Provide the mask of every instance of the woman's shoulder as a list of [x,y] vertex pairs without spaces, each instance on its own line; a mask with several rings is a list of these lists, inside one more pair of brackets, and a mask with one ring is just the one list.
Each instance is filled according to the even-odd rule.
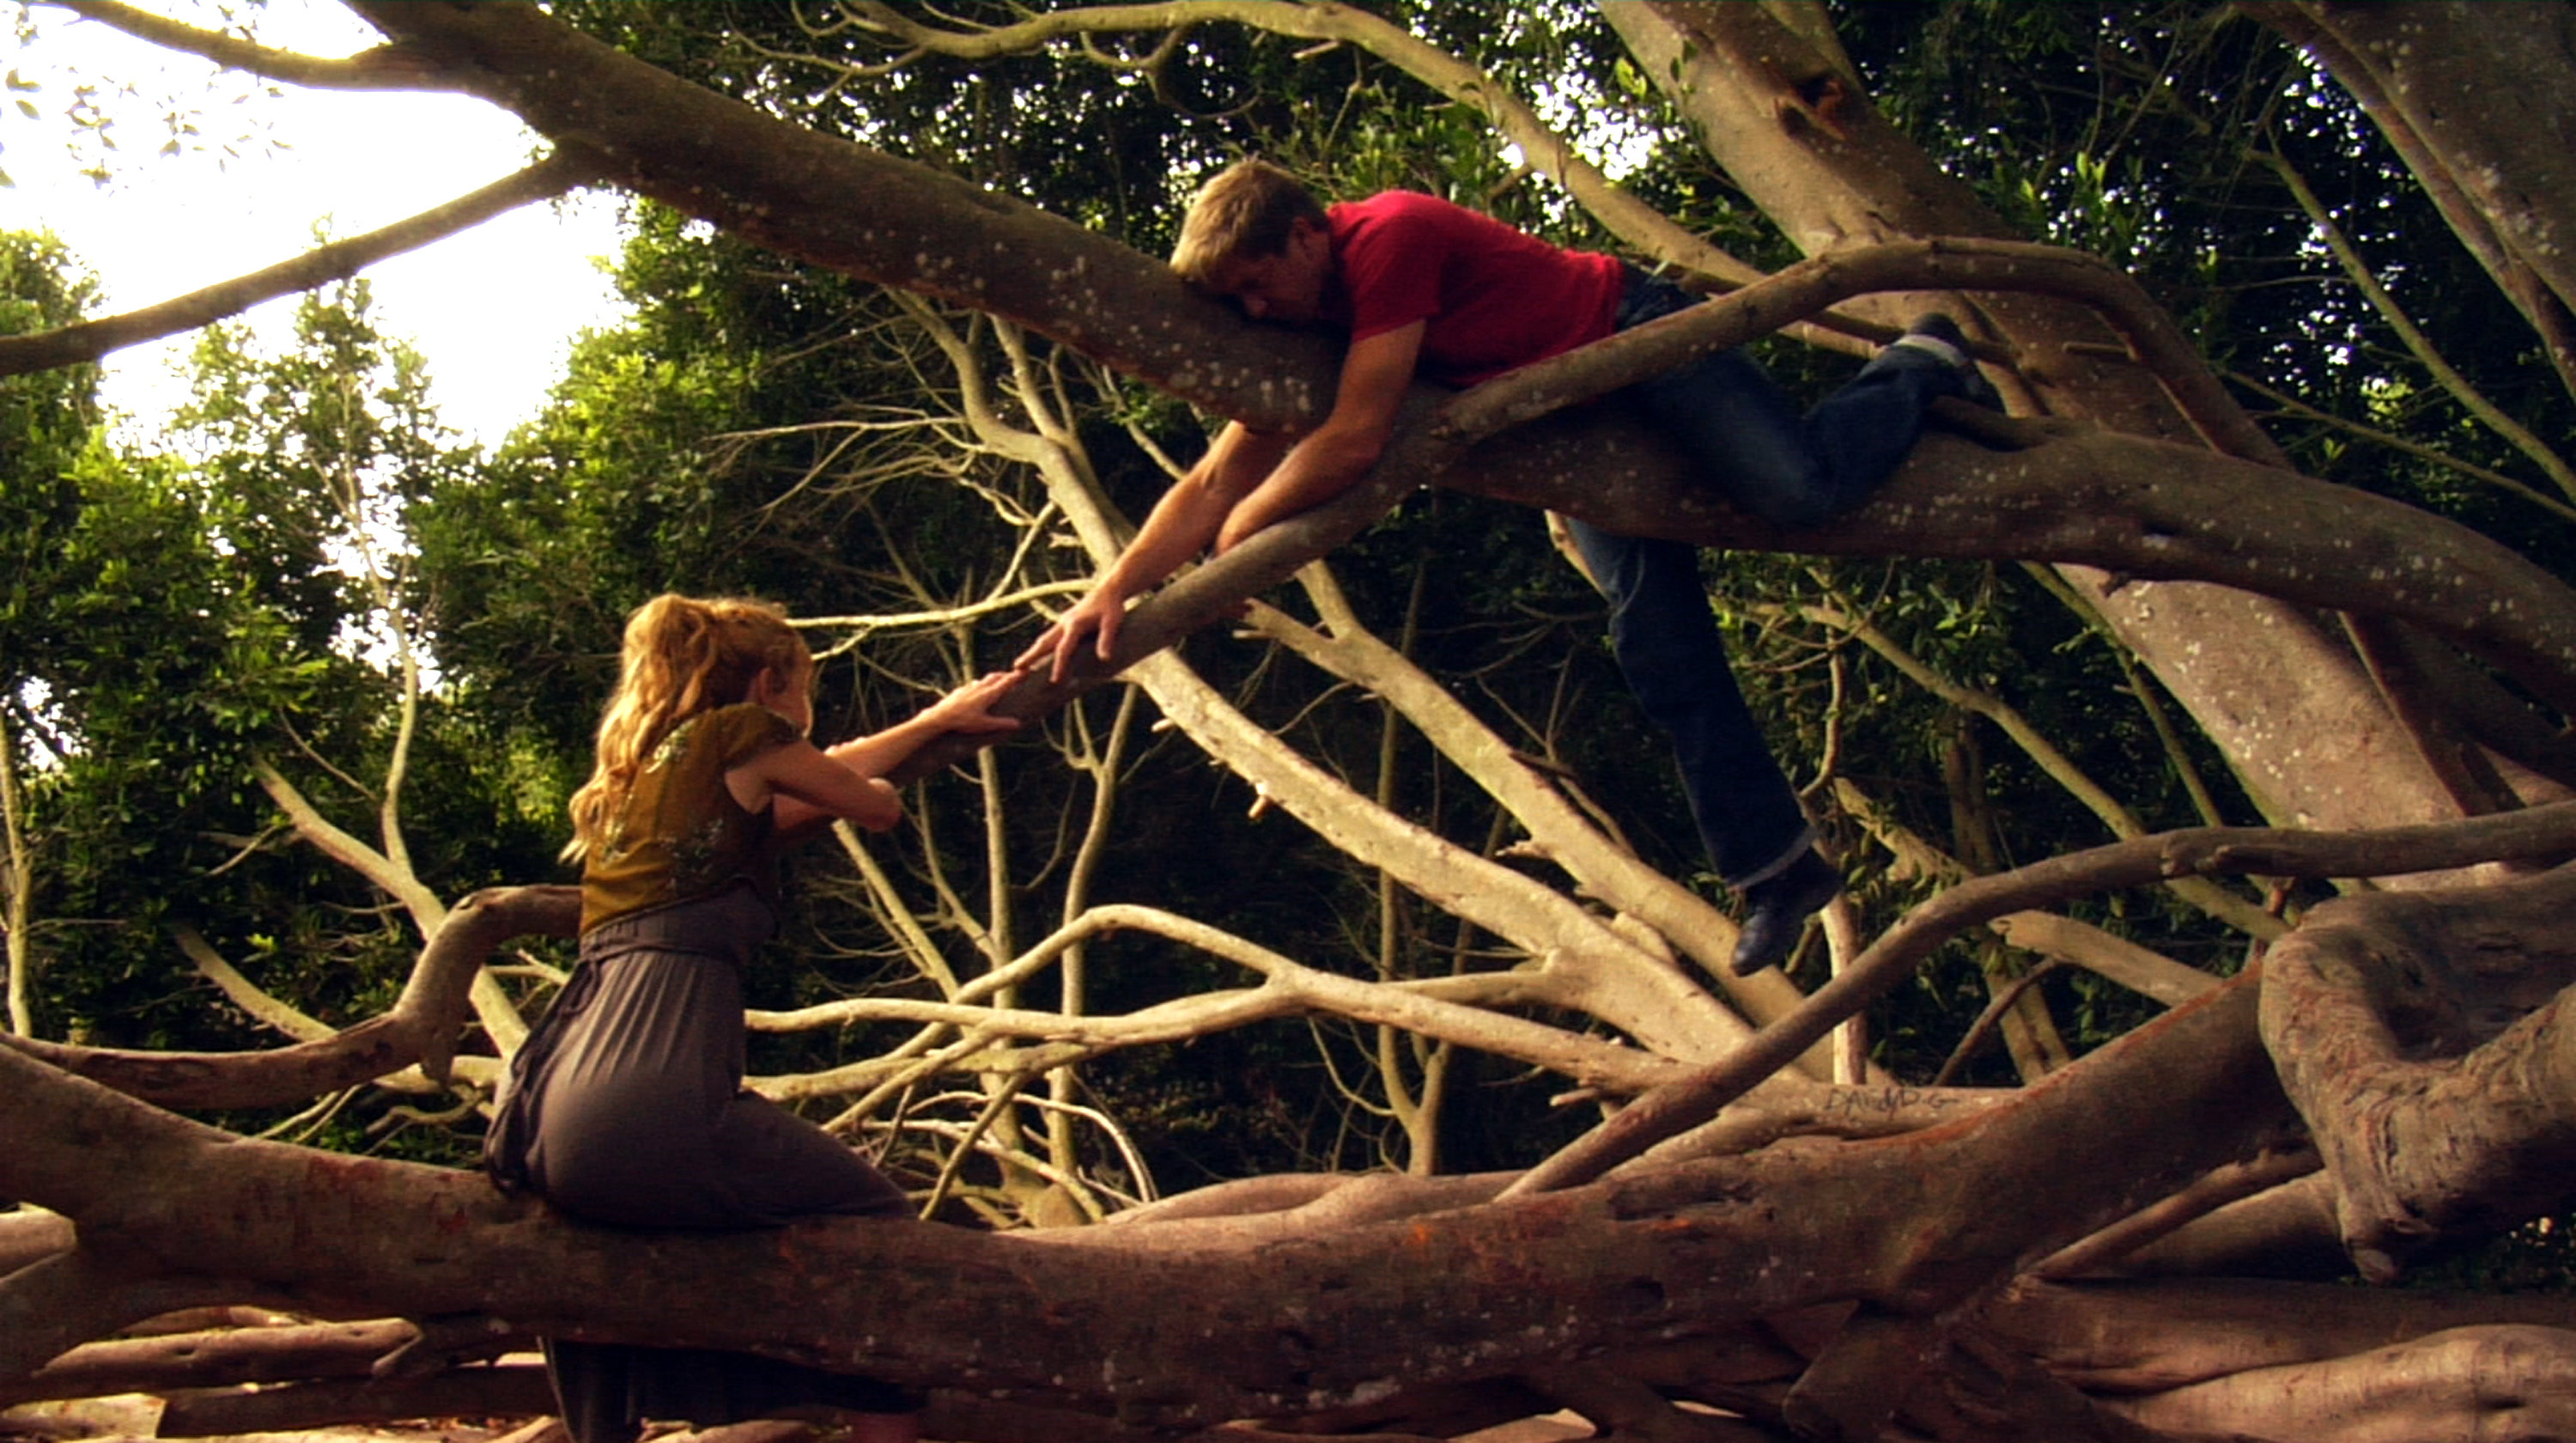
[[791,720],[759,703],[743,702],[720,707],[702,715],[695,722],[704,745],[728,766],[802,738],[802,733]]
[[776,712],[756,703],[746,702],[722,706],[692,716],[671,727],[644,766],[645,772],[676,771],[686,768],[724,770],[802,736],[793,723]]

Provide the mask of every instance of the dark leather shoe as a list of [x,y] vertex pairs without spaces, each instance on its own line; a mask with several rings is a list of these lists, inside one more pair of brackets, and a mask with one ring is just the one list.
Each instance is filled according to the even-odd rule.
[[1843,879],[1838,869],[1812,849],[1778,875],[1746,890],[1749,906],[1730,965],[1737,976],[1747,976],[1786,959],[1800,938],[1807,919],[1843,892]]
[[1964,398],[1975,404],[1999,411],[2004,410],[2000,394],[1979,370],[1962,329],[1952,317],[1940,312],[1927,312],[1909,324],[1906,334],[1925,337],[1940,341],[1958,353],[1963,361],[1955,368],[1961,377]]

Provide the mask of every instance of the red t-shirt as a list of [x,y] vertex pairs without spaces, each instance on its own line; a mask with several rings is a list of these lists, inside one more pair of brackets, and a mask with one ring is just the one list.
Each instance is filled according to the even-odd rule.
[[1328,299],[1328,319],[1346,322],[1353,341],[1425,320],[1427,324],[1417,370],[1426,379],[1463,387],[1610,335],[1624,278],[1615,257],[1561,249],[1494,219],[1425,194],[1392,191],[1327,209],[1340,293]]

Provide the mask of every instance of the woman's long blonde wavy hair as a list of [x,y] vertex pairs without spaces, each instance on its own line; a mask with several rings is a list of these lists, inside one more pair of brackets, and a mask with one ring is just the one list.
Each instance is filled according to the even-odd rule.
[[676,726],[700,713],[748,699],[753,683],[764,669],[775,668],[783,675],[803,677],[813,666],[810,650],[777,606],[745,598],[702,599],[664,593],[631,613],[624,631],[620,682],[605,708],[597,731],[595,772],[569,801],[574,834],[564,853],[567,861],[587,858],[623,805],[646,759]]

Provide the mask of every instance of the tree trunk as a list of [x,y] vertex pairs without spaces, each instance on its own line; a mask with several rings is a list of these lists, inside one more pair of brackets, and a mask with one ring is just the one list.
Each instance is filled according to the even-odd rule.
[[2329,3],[2325,0],[2266,0],[2240,7],[2308,52],[2363,107],[2440,209],[2452,229],[2532,323],[2565,386],[2576,389],[2576,119],[2565,99],[2576,90],[2576,10],[2563,4]]
[[[2331,622],[2306,607],[2211,586],[2141,583],[2097,566],[2068,566],[2060,569],[2201,725],[2275,824],[2338,829],[2439,819],[2460,814]],[[2007,228],[1854,92],[1834,110],[1839,136],[1780,103],[1784,84],[1828,71],[1832,63],[1776,19],[1771,5],[1651,3],[1604,8],[1646,73],[1694,123],[1708,150],[1769,217],[1809,254],[1902,236],[2003,236]],[[2139,436],[2183,441],[2192,432],[2150,372],[2101,357],[2119,342],[2092,313],[2039,297],[1978,294],[1971,328],[2009,345],[2023,381],[2022,404]],[[1932,300],[1888,297],[1878,318],[1899,322],[1901,305]],[[2279,464],[2267,443],[2240,452],[2246,460]]]

